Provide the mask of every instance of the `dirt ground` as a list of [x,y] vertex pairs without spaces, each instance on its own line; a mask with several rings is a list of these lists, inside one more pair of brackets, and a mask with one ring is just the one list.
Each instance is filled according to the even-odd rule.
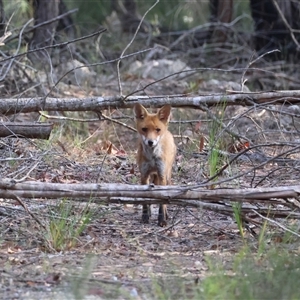
[[[216,257],[225,263],[241,244],[241,239],[233,219],[224,215],[195,209],[170,206],[169,211],[170,218],[168,227],[162,228],[157,226],[157,208],[155,204],[152,208],[151,224],[141,224],[141,208],[130,205],[100,205],[91,204],[90,208],[93,212],[92,221],[78,239],[77,245],[70,250],[62,251],[53,251],[46,249],[41,226],[14,200],[10,201],[1,199],[1,250],[0,254],[1,266],[1,292],[3,299],[77,299],[78,295],[88,295],[87,299],[123,299],[131,296],[143,299],[146,292],[151,293],[151,282],[157,278],[161,278],[174,284],[176,290],[176,277],[185,277],[188,285],[204,277],[208,270],[206,258]],[[51,149],[51,158],[43,151],[32,146],[30,142],[13,140],[9,147],[2,149],[2,157],[6,154],[16,153],[19,148],[27,149],[23,156],[41,157],[41,163],[30,175],[30,179],[54,182],[108,182],[114,178],[116,182],[133,182],[138,176],[137,170],[131,172],[135,157],[131,154],[125,159],[110,154],[104,161],[104,155],[98,155],[92,150],[73,150],[72,159],[61,151]],[[49,217],[49,213],[57,204],[57,200],[34,199],[36,200],[23,199],[28,210],[42,220]],[[24,161],[19,161],[9,170],[5,169],[7,175],[17,172],[21,175],[20,169],[29,170],[28,159]],[[74,208],[74,213],[79,211],[86,205],[78,200]],[[184,178],[175,172],[174,181],[178,182]],[[187,174],[185,180],[191,182],[191,177]],[[194,169],[199,167],[194,160]],[[77,151],[78,157],[73,156]],[[98,171],[101,164],[102,170]],[[11,152],[7,153],[8,148]]]

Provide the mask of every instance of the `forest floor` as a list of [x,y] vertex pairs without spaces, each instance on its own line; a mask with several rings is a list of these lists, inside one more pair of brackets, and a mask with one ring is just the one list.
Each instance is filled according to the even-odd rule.
[[[194,288],[201,287],[201,281],[212,273],[212,265],[219,265],[231,276],[235,256],[247,245],[255,253],[259,247],[258,236],[264,227],[262,222],[255,222],[246,226],[242,237],[235,218],[231,215],[196,208],[169,206],[169,216],[168,226],[162,228],[157,226],[157,206],[153,204],[150,224],[141,224],[141,208],[133,205],[98,205],[90,201],[64,199],[56,200],[39,198],[35,199],[0,199],[0,294],[2,299],[176,299],[193,298],[191,294]],[[135,184],[139,182],[139,174],[135,161],[137,137],[135,132],[123,126],[107,120],[84,122],[51,119],[55,125],[49,141],[8,138],[0,140],[0,177],[58,183],[122,183]],[[219,125],[210,126],[214,122],[203,111],[174,108],[170,128],[175,137],[178,150],[172,178],[173,185],[199,184],[211,176],[210,148],[211,134],[215,137],[214,143],[229,155],[237,153],[249,145],[236,143]],[[253,155],[263,152],[266,157],[273,157],[288,150],[288,141],[299,142],[298,119],[282,116],[283,109],[279,107],[268,109],[264,106],[253,109],[236,107],[232,108],[215,108],[210,110],[224,124],[230,124],[228,129],[248,138],[261,152],[253,150]],[[285,157],[294,161],[292,165],[271,161],[260,166],[261,161],[237,159],[218,179],[222,184],[211,183],[210,188],[226,187],[231,188],[266,187],[299,184],[299,154],[291,150]],[[205,76],[199,75],[182,80],[170,80],[150,86],[147,90],[147,95],[190,94],[222,92],[233,88],[231,83],[240,81],[240,76],[217,75],[213,71]],[[78,97],[118,94],[117,79],[97,77],[98,84],[88,90],[77,85],[62,84],[56,95],[62,97]],[[270,237],[266,243],[268,248],[276,247],[283,242],[284,231],[271,224],[266,231]],[[123,82],[125,91],[129,92],[154,80],[149,78],[137,79],[136,75],[127,75]],[[133,115],[131,110],[103,112],[108,116],[134,127]],[[62,113],[65,118],[96,118],[92,113]],[[17,115],[17,119],[41,120],[39,114]],[[217,169],[229,161],[226,155],[218,158]],[[298,250],[299,240],[284,246],[293,251]],[[233,125],[229,122],[232,118],[237,118]],[[287,144],[281,147],[280,142]]]

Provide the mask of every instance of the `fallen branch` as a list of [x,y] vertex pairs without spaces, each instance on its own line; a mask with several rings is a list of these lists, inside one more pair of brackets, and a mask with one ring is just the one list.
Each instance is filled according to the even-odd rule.
[[124,101],[122,97],[100,97],[78,98],[46,98],[42,97],[32,98],[18,98],[20,99],[9,98],[0,100],[0,113],[7,115],[21,112],[25,113],[30,112],[37,112],[42,110],[53,111],[98,111],[110,108],[132,108],[136,102],[141,102],[146,106],[159,107],[167,103],[171,104],[174,107],[185,107],[200,108],[206,106],[210,107],[218,104],[250,106],[260,104],[300,104],[300,90],[292,90],[290,91],[258,92],[256,93],[240,93],[232,92],[232,94],[217,94],[188,97],[175,95],[173,96],[155,96],[151,97],[145,96],[130,96]]
[[[254,208],[264,215],[270,215],[282,217],[292,216],[290,217],[300,218],[300,204],[297,200],[300,194],[300,185],[294,186],[287,186],[267,188],[235,189],[217,189],[213,190],[201,189],[195,186],[162,186],[140,185],[131,185],[115,183],[111,184],[67,184],[27,181],[18,182],[8,178],[0,180],[0,198],[6,198],[15,199],[16,197],[33,198],[42,198],[51,199],[68,198],[77,201],[88,201],[92,198],[94,203],[152,204],[164,203],[169,204],[205,208],[217,211],[232,213],[231,202],[238,202],[243,203],[244,212],[252,213]],[[265,204],[268,206],[257,208],[252,205],[257,203],[261,204]]]
[[1,123],[0,124],[0,137],[15,137],[28,138],[45,139],[49,139],[49,137],[53,127],[53,124],[47,123],[42,123],[34,122],[36,123],[28,122],[17,123],[11,122],[3,122]]

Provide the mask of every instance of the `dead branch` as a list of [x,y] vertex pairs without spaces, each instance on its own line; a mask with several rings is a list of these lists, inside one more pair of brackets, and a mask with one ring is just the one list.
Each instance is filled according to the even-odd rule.
[[151,97],[145,96],[130,96],[125,100],[121,97],[112,96],[108,97],[71,98],[46,98],[42,97],[32,98],[18,98],[20,99],[9,98],[0,100],[0,113],[7,115],[22,112],[37,112],[42,110],[53,111],[97,111],[112,108],[118,109],[123,108],[132,108],[136,102],[142,102],[144,106],[160,107],[164,104],[168,103],[175,107],[188,107],[201,109],[204,106],[214,106],[218,104],[250,106],[260,104],[300,104],[300,90],[291,90],[289,91],[259,92],[247,93],[218,94],[194,96],[195,97],[173,96],[155,96]]
[[[51,199],[68,198],[77,201],[88,201],[92,198],[94,203],[152,204],[163,203],[184,206],[198,207],[228,213],[232,213],[231,202],[238,202],[243,203],[244,213],[253,213],[253,209],[266,216],[271,215],[281,217],[291,217],[300,218],[298,198],[300,194],[300,185],[294,186],[285,186],[268,188],[234,189],[217,189],[213,190],[201,189],[196,186],[158,186],[144,185],[110,184],[66,184],[28,181],[18,182],[12,179],[6,178],[0,180],[0,198],[16,199],[16,197],[33,198],[42,198]],[[260,209],[253,205],[258,203],[260,204]],[[263,208],[262,204],[266,204]]]
[[[4,58],[5,59],[0,60],[0,64],[1,63],[20,57],[30,54],[34,52],[46,50],[48,49],[62,47],[67,46],[78,41],[79,41],[90,38],[103,33],[107,30],[105,29],[100,29],[100,30],[91,34],[78,38],[68,41],[57,44],[50,45],[43,47],[35,49],[30,50]],[[28,23],[32,21],[32,19],[27,22]],[[21,33],[20,32],[19,37],[23,34]]]
[[299,41],[298,43],[297,39],[294,34],[297,30],[292,29],[286,18],[284,14],[280,8],[278,4],[275,0],[272,0],[273,3],[276,8],[277,11],[284,24],[288,30],[293,41],[299,50],[300,48]]
[[0,137],[15,137],[28,138],[45,139],[49,139],[49,137],[53,127],[53,124],[48,123],[44,123],[34,122],[36,123],[28,122],[17,123],[11,122],[3,122],[1,123],[0,124]]
[[[30,28],[26,30],[25,29],[24,35],[25,35],[38,28],[44,26],[62,19],[69,15],[77,12],[78,10],[78,8],[76,8],[69,11],[49,20],[45,21],[33,26]],[[6,44],[7,43],[19,37],[19,34],[12,36],[6,40]]]

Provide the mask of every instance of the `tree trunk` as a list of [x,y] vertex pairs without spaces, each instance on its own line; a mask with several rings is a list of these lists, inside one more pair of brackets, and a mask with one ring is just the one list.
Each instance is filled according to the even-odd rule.
[[[118,17],[121,23],[122,30],[123,32],[127,32],[134,33],[138,27],[139,23],[140,23],[141,19],[138,15],[135,0],[111,0],[112,8],[112,9],[116,11]],[[140,32],[149,32],[150,26],[151,25],[147,23],[146,24],[145,19],[140,28]]]
[[5,31],[5,25],[6,27],[5,20],[5,14],[3,5],[3,1],[1,0],[0,1],[0,37],[3,36],[3,35]]
[[[259,54],[275,49],[279,49],[282,53],[274,53],[272,57],[275,59],[282,58],[286,59],[297,52],[297,46],[293,40],[291,33],[291,30],[300,28],[300,3],[295,1],[285,0],[276,0],[278,7],[277,9],[272,0],[250,0],[250,5],[253,21],[254,19],[254,27],[255,33],[254,37],[255,47]],[[300,33],[294,33],[295,37],[299,41]],[[280,10],[288,25],[284,21],[278,10]]]
[[[35,25],[37,25],[48,20],[53,19],[58,16],[59,12],[59,8],[60,0],[34,0],[34,13]],[[38,49],[47,46],[52,45],[56,29],[58,22],[56,21],[44,26],[35,29],[29,46],[30,50],[34,49]],[[44,62],[49,60],[49,56],[48,51],[50,50],[41,50],[31,53],[28,57],[35,63],[39,63],[43,64]]]
[[[229,23],[232,21],[233,13],[233,0],[210,0],[210,11],[211,15],[210,17],[210,21],[214,23],[211,27],[210,29],[211,31],[211,35],[210,39],[214,42],[221,42],[221,43],[225,42],[227,38],[227,33],[228,35],[226,28],[221,24],[224,23]],[[220,24],[215,24],[218,23]]]

